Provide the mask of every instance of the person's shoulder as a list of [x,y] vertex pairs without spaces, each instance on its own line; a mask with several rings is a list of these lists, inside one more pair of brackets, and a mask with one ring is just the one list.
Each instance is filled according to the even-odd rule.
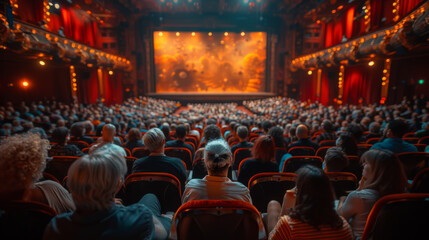
[[35,183],[35,186],[43,188],[53,188],[64,189],[64,187],[62,185],[55,181],[49,180],[45,180]]

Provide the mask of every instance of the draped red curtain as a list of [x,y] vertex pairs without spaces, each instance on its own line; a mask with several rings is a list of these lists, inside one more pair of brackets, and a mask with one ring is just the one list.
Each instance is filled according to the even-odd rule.
[[342,42],[343,35],[344,29],[344,25],[345,25],[343,21],[344,17],[340,17],[342,18],[337,18],[330,22],[326,24],[325,37],[325,48],[330,47],[334,45],[336,45]]
[[[321,95],[320,102],[325,105],[327,105],[329,104],[329,100],[331,97],[330,88],[331,90],[330,85],[328,77],[328,74],[324,71],[322,71],[322,76],[321,91]],[[336,85],[331,86],[334,88],[335,86]]]
[[394,0],[373,0],[371,3],[371,22],[370,20],[371,29],[376,29],[380,27],[382,27],[388,24],[393,22],[394,15],[392,11],[393,11],[393,4]]
[[310,101],[314,102],[316,99],[316,86],[317,74],[314,70],[312,75],[308,75],[308,74],[303,72],[300,79],[303,79],[301,80],[299,90],[300,88],[300,97],[302,101],[312,100]]
[[351,104],[358,104],[360,98],[362,98],[364,103],[368,104],[373,103],[379,102],[380,98],[381,86],[381,80],[383,67],[382,63],[378,62],[374,67],[370,67],[365,64],[350,66],[345,67],[345,77],[343,93],[343,102]]
[[17,14],[21,20],[37,25],[39,23],[43,20],[43,0],[18,0],[17,2],[18,6],[19,6],[17,10],[16,9]]
[[353,33],[353,26],[354,18],[356,7],[352,7],[347,10],[345,18],[345,36],[349,39],[352,37]]
[[[97,100],[99,96],[98,91],[98,82],[97,69],[91,69],[90,73],[86,73],[78,72],[77,74],[79,90],[79,100],[84,103],[95,103]],[[86,80],[80,76],[85,76],[83,75],[87,75],[87,76]]]
[[415,8],[421,3],[424,1],[422,0],[401,0],[400,3],[400,16],[403,17],[405,16]]
[[60,15],[55,14],[51,14],[51,20],[49,23],[49,30],[53,32],[58,32],[61,26],[63,28],[63,32],[66,37],[90,46],[93,47],[100,48],[101,46],[100,35],[99,37],[97,22],[91,18],[91,16],[86,12],[80,9],[76,9],[65,6],[61,7]]

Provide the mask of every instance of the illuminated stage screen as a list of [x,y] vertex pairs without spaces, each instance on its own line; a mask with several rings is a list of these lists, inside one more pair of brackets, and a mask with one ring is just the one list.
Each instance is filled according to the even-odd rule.
[[241,93],[266,92],[266,62],[267,34],[264,32],[247,32],[243,33],[221,32],[189,32],[155,31],[153,36],[154,42],[154,54],[156,89],[156,93]]

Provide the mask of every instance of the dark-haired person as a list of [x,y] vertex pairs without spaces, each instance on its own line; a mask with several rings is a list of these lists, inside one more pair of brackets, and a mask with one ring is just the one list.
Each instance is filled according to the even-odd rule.
[[283,132],[283,128],[279,127],[273,127],[269,129],[268,135],[272,137],[274,141],[275,147],[286,148],[287,146],[286,140],[284,138]]
[[318,137],[317,135],[316,142],[318,144],[320,144],[321,141],[328,140],[336,140],[337,137],[335,133],[335,129],[332,123],[328,120],[324,120],[322,123],[321,128],[322,128],[322,132]]
[[55,128],[52,133],[52,141],[56,143],[51,148],[48,152],[49,156],[82,156],[83,154],[77,146],[71,144],[67,144],[69,136],[69,130],[65,127],[58,127],[60,128]]
[[176,138],[175,140],[171,140],[166,142],[165,147],[177,147],[186,148],[190,150],[191,152],[191,158],[192,158],[194,154],[194,150],[193,146],[187,143],[185,143],[186,135],[186,129],[185,125],[180,125],[176,127],[176,133],[175,131]]
[[[346,220],[338,215],[334,208],[334,194],[328,177],[320,168],[308,165],[301,168],[297,171],[296,190],[295,188],[296,199],[295,203],[289,214],[281,216],[274,228],[269,235],[269,240],[298,239],[317,239],[342,240],[353,239],[352,232],[350,227]],[[268,216],[268,232],[273,225],[272,221],[277,218]],[[278,201],[271,201],[268,208],[271,209],[271,205],[278,205],[276,209],[280,209]],[[282,207],[285,208],[285,200]],[[283,214],[286,211],[282,210]],[[279,215],[278,211],[276,214]]]
[[362,173],[362,177],[357,190],[352,192],[345,198],[341,198],[338,209],[338,213],[349,221],[353,230],[355,237],[360,238],[363,232],[369,214],[373,206],[377,200],[384,196],[391,194],[401,193],[405,192],[407,185],[407,180],[402,166],[397,156],[392,152],[384,150],[370,150],[362,155],[361,160],[364,167]]
[[343,151],[338,147],[332,147],[327,150],[327,151],[324,158],[324,162],[323,163],[325,172],[341,172],[345,171],[345,168],[349,165],[349,161],[347,157]]
[[73,124],[72,124],[70,128],[70,132],[71,136],[70,140],[73,141],[83,141],[87,143],[89,145],[93,143],[94,141],[93,139],[87,136],[85,136],[86,130],[85,126],[89,123],[85,122],[78,122]]
[[254,158],[245,161],[242,165],[239,172],[238,181],[242,183],[243,185],[248,186],[248,183],[251,177],[258,173],[269,172],[278,172],[278,167],[276,163],[274,158],[275,148],[273,137],[268,135],[264,135],[259,137],[253,145],[252,154]]
[[245,126],[239,126],[238,128],[237,126],[236,134],[240,142],[239,143],[234,145],[231,148],[231,152],[233,156],[235,152],[238,148],[249,148],[253,147],[253,143],[249,142],[248,141],[248,137],[249,133],[248,132],[248,128]]
[[407,142],[403,141],[402,136],[407,132],[409,127],[407,123],[402,120],[396,119],[398,120],[393,120],[389,122],[385,130],[384,131],[384,135],[385,139],[381,142],[374,144],[370,149],[380,149],[387,150],[391,151],[396,154],[406,152],[417,152],[418,150],[414,145]]
[[142,135],[139,129],[137,128],[131,128],[128,132],[127,136],[127,140],[125,144],[124,143],[124,148],[126,148],[130,150],[132,152],[134,148],[139,147],[144,147],[144,145],[142,141]]
[[344,132],[340,134],[341,135],[337,138],[336,145],[337,147],[341,148],[341,149],[346,155],[351,156],[358,156],[359,153],[356,139],[354,137],[351,132]]

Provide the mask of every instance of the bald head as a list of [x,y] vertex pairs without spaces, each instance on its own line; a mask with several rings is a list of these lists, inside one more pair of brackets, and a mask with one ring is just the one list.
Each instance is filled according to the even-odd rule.
[[106,124],[103,126],[102,133],[103,141],[108,142],[113,142],[114,138],[114,137],[116,134],[116,129],[114,125],[112,124]]
[[309,137],[308,134],[308,128],[304,125],[302,124],[298,126],[296,130],[296,135],[298,138],[299,139],[304,139]]

